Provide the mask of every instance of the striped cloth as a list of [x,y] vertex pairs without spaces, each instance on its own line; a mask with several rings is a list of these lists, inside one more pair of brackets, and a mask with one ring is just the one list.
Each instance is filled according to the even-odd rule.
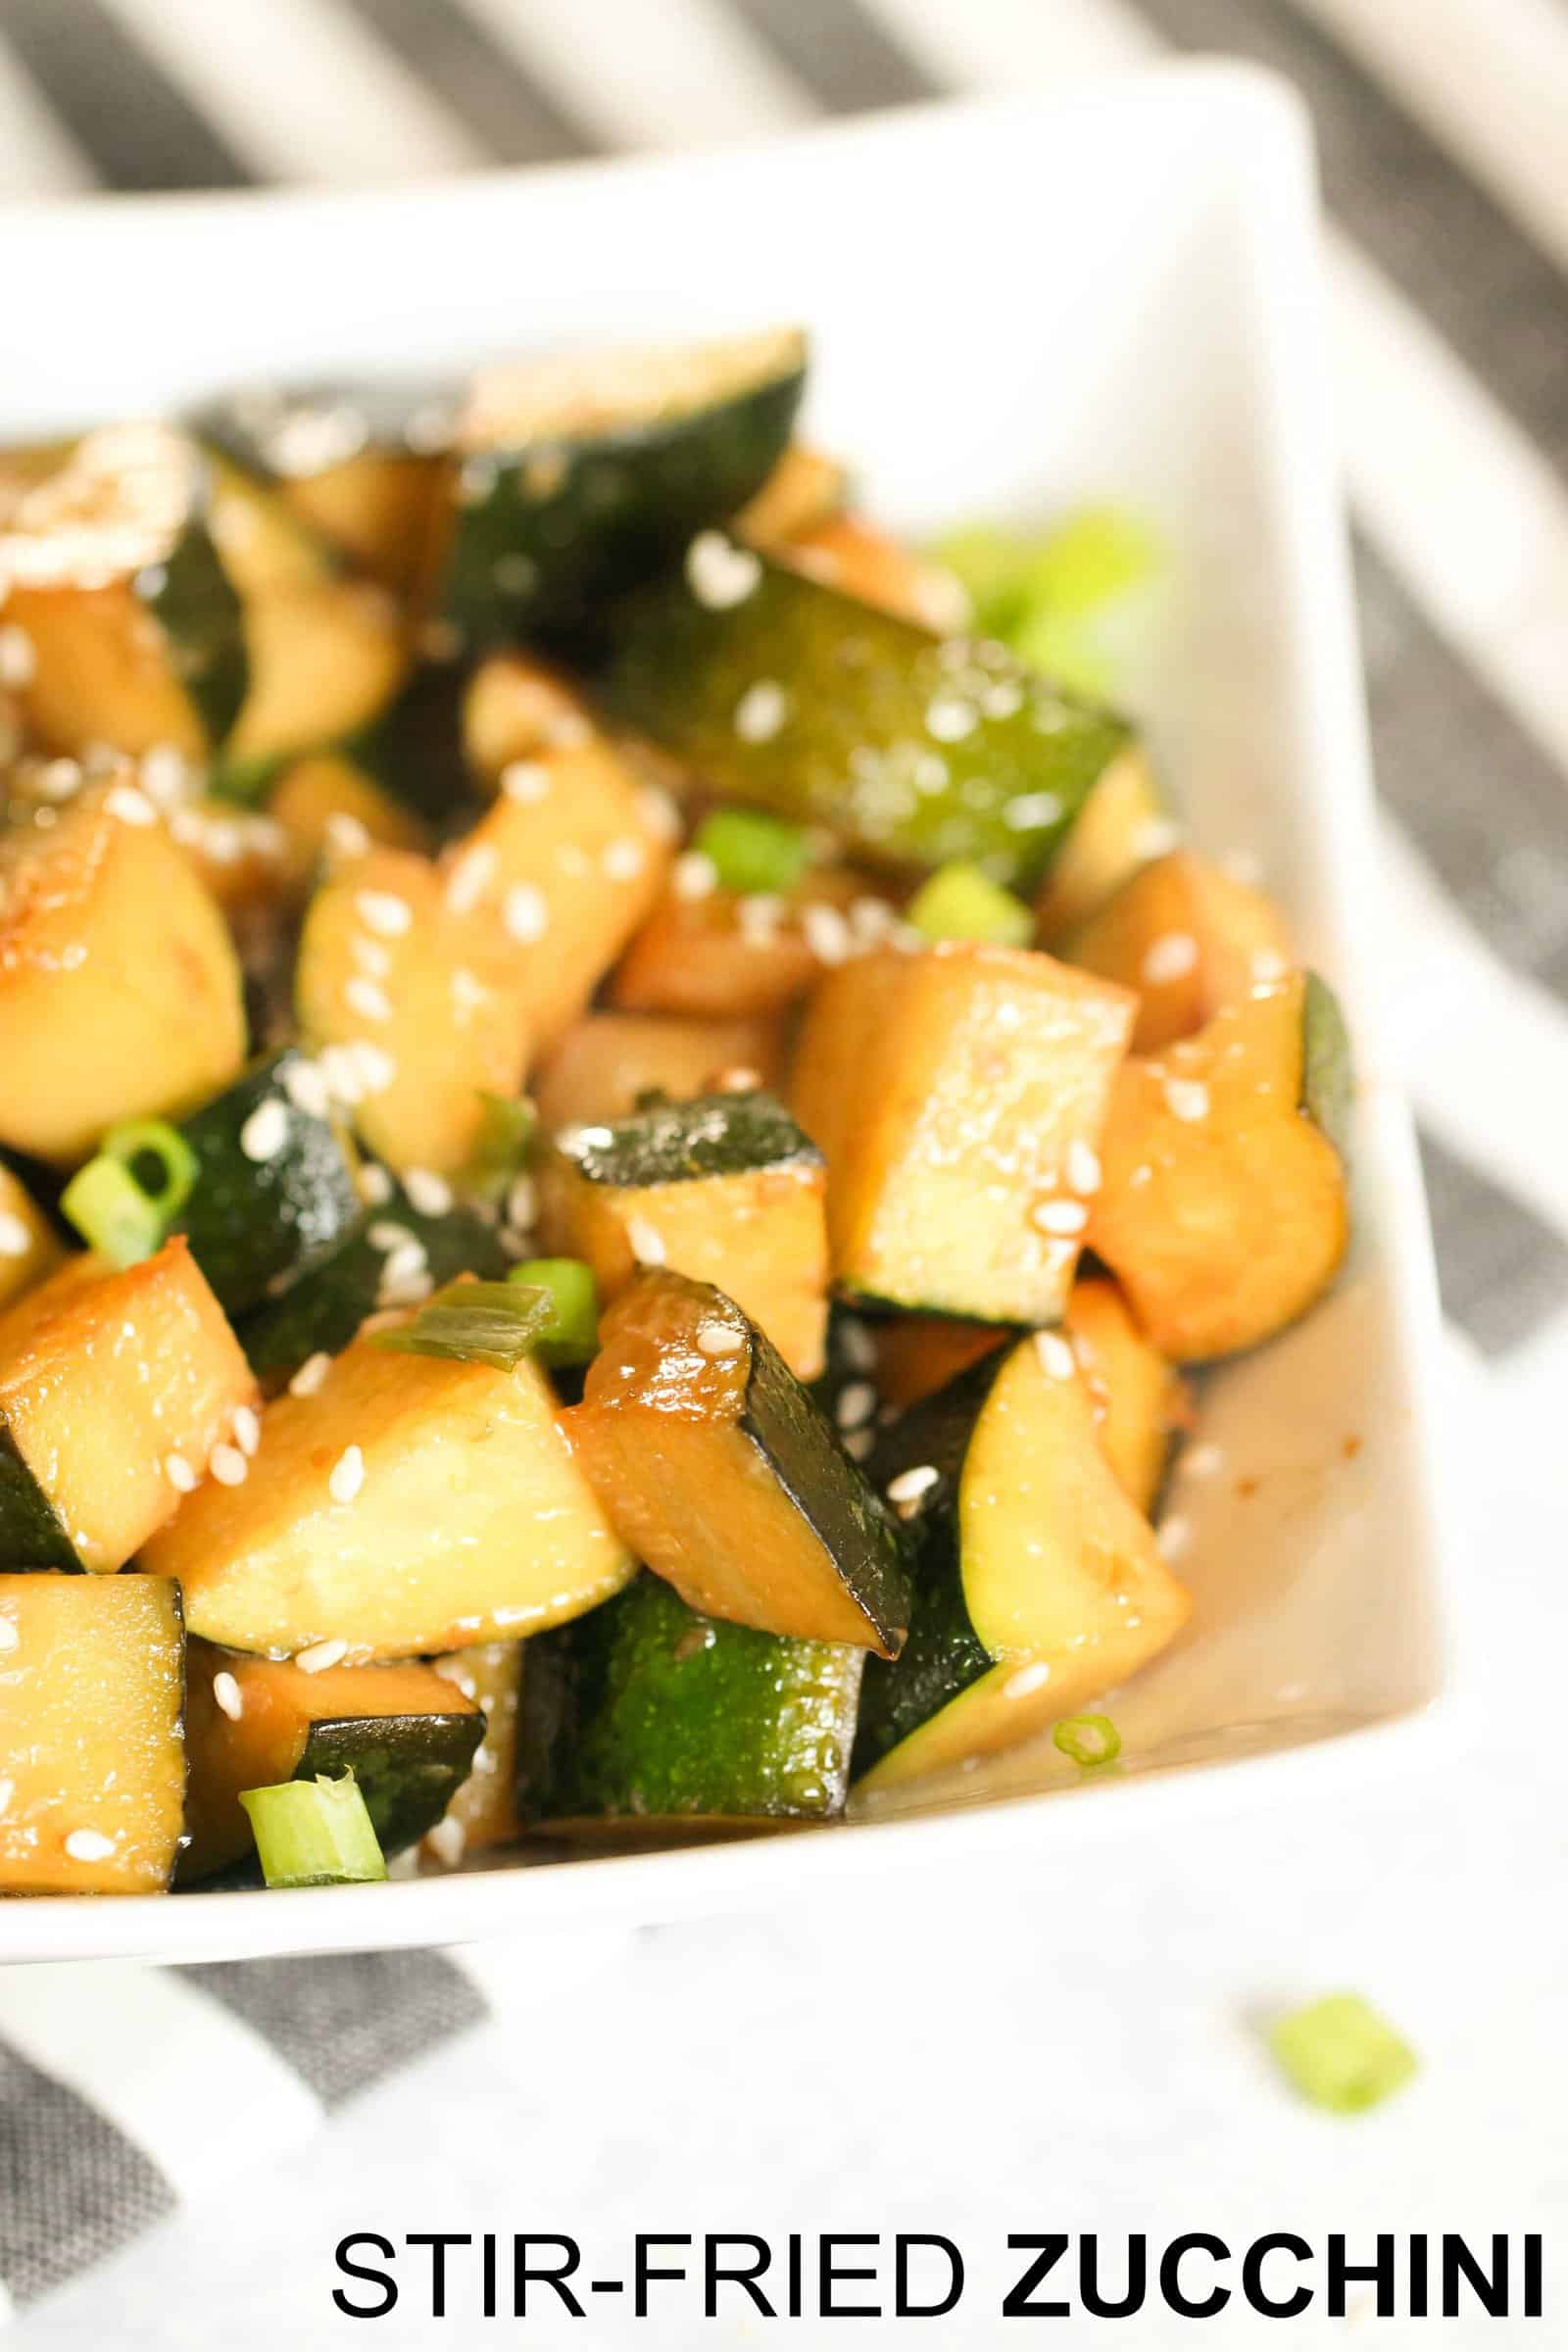
[[[1165,48],[1248,55],[1292,77],[1315,112],[1331,219],[1329,264],[1377,763],[1386,819],[1391,1027],[1419,1114],[1446,1307],[1507,1388],[1568,1368],[1568,9],[1561,0],[1488,0],[1483,49],[1472,0],[6,0],[0,12],[0,194],[370,182],[633,149],[718,143],[843,113],[968,91],[1015,91],[1143,61]],[[92,1998],[65,1972],[12,1973],[0,1990],[0,2295],[23,2305],[132,2235],[225,2165],[222,2118],[243,2113],[250,2155],[275,2154],[334,2104],[484,2014],[474,1976],[455,1959],[415,1954],[101,1974]]]

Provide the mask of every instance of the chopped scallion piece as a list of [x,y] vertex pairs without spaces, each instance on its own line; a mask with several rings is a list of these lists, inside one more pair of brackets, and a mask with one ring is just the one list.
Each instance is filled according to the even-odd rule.
[[511,1280],[498,1282],[461,1281],[436,1294],[407,1325],[373,1334],[371,1344],[386,1350],[484,1363],[509,1372],[525,1356],[536,1352],[538,1341],[554,1321],[554,1298],[542,1289],[530,1289]]
[[498,1199],[527,1163],[537,1123],[535,1105],[525,1097],[510,1098],[484,1093],[482,1124],[474,1149],[461,1178],[460,1189],[484,1200]]
[[1061,1720],[1053,1729],[1053,1744],[1062,1753],[1083,1767],[1089,1768],[1110,1763],[1119,1755],[1121,1747],[1120,1736],[1111,1720],[1102,1714],[1084,1714]]
[[1400,2088],[1417,2071],[1419,2060],[1404,2039],[1359,1995],[1344,1993],[1324,1997],[1275,2022],[1267,2037],[1274,2059],[1302,2097],[1333,2112],[1349,2114],[1366,2110]]
[[338,1781],[322,1777],[242,1791],[239,1800],[250,1819],[266,1883],[269,1887],[319,1886],[381,1881],[387,1877],[385,1861],[362,1792],[351,1773]]
[[168,1223],[184,1205],[198,1177],[200,1164],[192,1148],[176,1128],[160,1119],[126,1121],[113,1128],[103,1139],[102,1152],[126,1166],[145,1195]]
[[85,1164],[65,1188],[60,1200],[61,1210],[81,1235],[89,1248],[119,1270],[153,1256],[163,1241],[167,1222],[163,1212],[143,1190],[129,1169],[120,1159],[102,1153]]
[[969,592],[975,630],[1004,643],[1024,662],[1074,691],[1100,695],[1112,683],[1115,664],[1101,634],[1103,621],[1158,569],[1158,548],[1151,533],[1137,518],[1112,508],[1093,508],[1071,514],[1048,532],[1027,535],[979,524],[952,534],[934,552]]
[[1034,919],[1030,908],[971,863],[954,862],[937,869],[921,887],[907,907],[907,921],[933,941],[949,939],[972,940],[1015,947],[1027,945],[1033,937]]
[[509,1270],[508,1283],[543,1292],[551,1301],[551,1319],[540,1332],[533,1350],[542,1362],[557,1367],[586,1364],[597,1350],[598,1298],[593,1270],[582,1260],[567,1257],[524,1260]]
[[808,862],[808,844],[804,828],[759,811],[726,808],[707,816],[694,838],[694,849],[710,859],[723,888],[742,894],[776,894],[788,891],[801,878]]

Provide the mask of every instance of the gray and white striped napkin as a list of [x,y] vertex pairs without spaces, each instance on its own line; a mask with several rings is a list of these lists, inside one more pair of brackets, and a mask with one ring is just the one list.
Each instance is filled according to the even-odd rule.
[[[1387,857],[1386,923],[1393,1032],[1419,1115],[1446,1306],[1507,1391],[1568,1371],[1568,9],[1550,0],[5,0],[0,12],[0,194],[367,182],[639,148],[717,143],[838,114],[953,94],[1041,87],[1174,51],[1223,51],[1266,62],[1295,80],[1315,112],[1331,220],[1329,272]],[[338,2102],[483,2015],[483,1997],[456,1962],[426,1954],[141,1970],[11,1972],[0,1984],[0,2296],[24,2304],[122,2243],[235,2161],[228,2118],[243,2111],[246,2157],[276,2153]]]

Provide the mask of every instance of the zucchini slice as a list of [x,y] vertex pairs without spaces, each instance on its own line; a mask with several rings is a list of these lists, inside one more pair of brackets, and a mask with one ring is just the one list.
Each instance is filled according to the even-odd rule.
[[469,1772],[485,1727],[475,1701],[428,1666],[416,1663],[329,1667],[312,1674],[291,1661],[249,1656],[192,1640],[187,1656],[186,1744],[189,1774],[186,1813],[190,1841],[177,1870],[182,1886],[207,1878],[252,1852],[252,1831],[238,1800],[242,1790],[354,1772],[383,1853],[392,1855],[415,1843],[441,1815]]
[[1118,1075],[1102,1148],[1103,1182],[1094,1201],[1088,1243],[1116,1275],[1149,1341],[1175,1362],[1207,1361],[1258,1344],[1302,1314],[1330,1285],[1348,1246],[1349,1206],[1344,1141],[1350,1087],[1349,1050],[1337,1002],[1317,975],[1295,973],[1221,1010],[1201,1031],[1155,1057],[1131,1059]]
[[504,1277],[510,1260],[494,1227],[468,1208],[460,1205],[434,1216],[416,1209],[405,1194],[394,1187],[385,1202],[361,1216],[325,1254],[306,1265],[278,1296],[244,1319],[239,1335],[254,1371],[265,1380],[293,1371],[315,1353],[339,1354],[353,1340],[366,1318],[383,1307],[410,1303],[412,1292],[439,1288],[467,1273],[488,1281]]
[[836,1280],[847,1290],[900,1304],[991,1321],[1054,1322],[1065,1304],[1089,1214],[1085,1193],[1136,1005],[1128,992],[1031,952],[948,941],[914,956],[888,950],[830,971],[811,1001],[797,1052],[791,1089],[793,1108],[829,1161],[828,1213]]
[[462,694],[461,730],[464,756],[470,773],[489,790],[496,790],[507,767],[581,739],[593,725],[582,698],[563,675],[531,655],[510,649],[489,654],[472,667]]
[[1281,979],[1294,963],[1292,945],[1281,911],[1264,891],[1235,878],[1192,852],[1181,851],[1147,863],[1062,946],[1064,959],[1138,991],[1141,1004],[1131,1046],[1134,1054],[1152,1054],[1204,1026],[1222,1006],[1244,1000],[1260,981]]
[[654,902],[672,852],[662,803],[654,802],[613,750],[603,739],[541,754],[517,780],[527,797],[502,792],[477,825],[447,853],[445,875],[448,900],[490,916],[505,947],[505,969],[534,1051],[547,1050],[585,1009],[597,986]]
[[1165,1565],[1151,1529],[1113,1475],[1096,1432],[1094,1401],[1068,1351],[1047,1333],[977,1363],[885,1433],[872,1462],[872,1476],[912,1514],[914,1612],[909,1643],[894,1665],[871,1660],[864,1682],[854,1766],[858,1786],[880,1788],[1016,1743],[1129,1677],[1174,1639],[1189,1615],[1189,1596]]
[[482,1710],[484,1731],[467,1776],[454,1791],[441,1819],[426,1835],[425,1853],[444,1865],[514,1840],[521,1832],[516,1803],[517,1743],[525,1644],[519,1642],[491,1642],[451,1652],[432,1661],[433,1671]]
[[371,583],[330,577],[277,589],[246,605],[246,634],[251,665],[250,691],[224,747],[225,763],[236,769],[267,769],[302,753],[352,737],[390,707],[408,671],[407,631],[390,597]]
[[1152,1518],[1175,1450],[1191,1419],[1191,1399],[1178,1371],[1143,1335],[1116,1284],[1102,1276],[1077,1281],[1068,1301],[1064,1324],[1075,1350],[1080,1372],[1090,1394],[1102,1447],[1121,1486],[1140,1511]]
[[118,1570],[170,1516],[218,1445],[230,1442],[235,1411],[252,1403],[256,1385],[228,1325],[181,1237],[174,1237],[155,1256],[122,1271],[110,1271],[92,1256],[76,1255],[0,1315],[0,1565]]
[[[604,691],[617,713],[674,753],[719,794],[831,827],[874,862],[933,867],[956,859],[981,863],[992,879],[1018,888],[1038,883],[1095,784],[1131,739],[1127,722],[1112,712],[1063,696],[1019,666],[999,647],[947,638],[855,599],[710,532],[692,543],[682,574],[628,599],[613,618]],[[757,687],[777,686],[765,729],[753,722]]]
[[689,1606],[774,1634],[898,1652],[907,1628],[909,1602],[901,1531],[764,1335],[720,1291],[671,1272],[650,1272],[612,1307],[601,1325],[601,1351],[588,1370],[583,1401],[569,1416],[572,1444],[628,1547],[676,1587]]
[[823,1156],[777,1102],[764,1094],[718,1094],[645,1108],[611,1124],[563,1129],[541,1177],[541,1234],[548,1251],[587,1259],[604,1299],[617,1298],[643,1264],[666,1266],[699,1282],[716,1282],[763,1331],[799,1379],[813,1380],[822,1369],[829,1279]]
[[60,1263],[65,1251],[53,1226],[15,1171],[0,1163],[0,1308],[6,1307],[46,1277]]
[[188,437],[156,424],[94,431],[75,444],[55,467],[8,498],[0,485],[0,574],[9,584],[5,618],[30,641],[34,668],[22,697],[29,729],[54,751],[73,755],[101,743],[134,755],[163,744],[203,759],[228,735],[246,696],[249,670],[240,601],[217,553],[208,520],[209,483],[200,453]]
[[784,1043],[780,1022],[767,1017],[706,1020],[609,1011],[588,1013],[569,1028],[535,1072],[530,1083],[541,1121],[547,1128],[614,1121],[631,1113],[645,1097],[662,1095],[678,1101],[742,1083],[769,1088],[783,1074]]
[[625,1583],[632,1565],[567,1446],[547,1377],[530,1358],[505,1373],[482,1363],[393,1353],[361,1340],[337,1357],[312,1395],[284,1395],[266,1406],[257,1472],[239,1486],[208,1481],[144,1551],[144,1565],[179,1579],[192,1631],[226,1647],[292,1654],[324,1642],[345,1642],[354,1661],[446,1650],[473,1641],[520,1637],[593,1606]]
[[331,1119],[302,1106],[298,1098],[307,1056],[289,1046],[254,1065],[237,1082],[181,1123],[180,1131],[198,1160],[198,1173],[176,1221],[225,1314],[234,1317],[259,1304],[362,1218],[362,1204],[341,1132]]
[[141,1575],[111,1579],[28,1573],[0,1575],[0,1626],[3,1630],[5,1705],[0,1710],[0,1775],[8,1799],[0,1815],[0,1894],[155,1893],[168,1888],[182,1838],[185,1769],[181,1717],[184,1687],[184,1641],[178,1588],[169,1580]]
[[480,647],[585,617],[602,598],[648,578],[698,531],[733,515],[764,483],[787,444],[807,376],[806,339],[790,328],[681,350],[624,351],[524,362],[482,370],[474,380],[457,431],[456,509],[444,591],[444,611],[472,646]]
[[776,1637],[692,1611],[661,1578],[644,1574],[604,1608],[528,1644],[519,1736],[519,1810],[528,1828],[542,1835],[665,1837],[825,1820],[843,1811],[864,1651],[855,1647]]
[[529,1042],[524,1004],[514,983],[513,945],[490,909],[467,906],[428,861],[405,853],[375,850],[335,869],[312,898],[301,939],[295,985],[300,1029],[312,1049],[353,1048],[366,1081],[354,1121],[368,1149],[397,1171],[421,1168],[452,1176],[466,1167],[485,1127],[487,1096],[514,1097],[520,1087]]
[[679,878],[662,894],[632,941],[610,982],[610,1000],[624,1010],[706,1018],[781,1013],[802,1002],[825,968],[820,947],[825,936],[830,954],[844,954],[853,936],[845,921],[868,922],[885,935],[898,922],[894,907],[862,878],[845,868],[813,867],[785,893],[742,895],[717,885],[689,897],[685,866]]
[[341,854],[344,843],[374,844],[395,850],[424,853],[431,847],[429,829],[416,812],[395,798],[345,753],[311,754],[288,764],[274,781],[268,796],[268,813],[287,835],[286,867],[296,884],[309,884],[322,860]]
[[1109,762],[1092,789],[1034,899],[1039,941],[1053,952],[1063,953],[1061,943],[1148,861],[1169,848],[1176,829],[1144,749],[1131,743]]
[[88,1154],[106,1130],[119,1121],[181,1108],[230,1082],[244,1062],[246,1037],[241,975],[224,918],[186,858],[139,795],[123,787],[64,806],[49,829],[17,829],[0,840],[0,1143],[68,1167]]

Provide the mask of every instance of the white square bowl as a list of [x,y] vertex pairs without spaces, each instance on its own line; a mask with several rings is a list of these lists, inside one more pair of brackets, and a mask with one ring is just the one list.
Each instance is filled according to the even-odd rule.
[[1366,750],[1342,521],[1327,416],[1309,136],[1286,87],[1248,68],[1205,65],[1157,72],[1042,102],[918,110],[717,156],[577,167],[388,193],[135,200],[0,215],[9,294],[0,320],[0,438],[155,410],[240,380],[419,370],[538,344],[653,338],[798,317],[816,338],[809,432],[854,460],[875,509],[910,527],[1109,496],[1151,517],[1169,552],[1168,592],[1130,694],[1200,846],[1256,852],[1314,960],[1340,989],[1359,1054],[1355,1250],[1334,1297],[1294,1332],[1205,1383],[1203,1431],[1224,1447],[1224,1474],[1184,1487],[1196,1622],[1175,1650],[1114,1700],[1125,1767],[1088,1786],[1041,1741],[900,1802],[900,1816],[743,1843],[485,1868],[387,1886],[0,1904],[0,1961],[128,1956],[169,1961],[459,1941],[538,1922],[653,1919],[804,1896],[884,1860],[945,1869],[973,1851],[1048,1853],[1074,1839],[1075,1886],[1116,1865],[1123,1827],[1298,1784],[1328,1803],[1335,1762],[1364,1771],[1366,1737],[1428,1720],[1440,1687],[1437,1536],[1427,1389],[1437,1336],[1429,1243],[1406,1119],[1382,1065],[1367,951],[1376,916]]

